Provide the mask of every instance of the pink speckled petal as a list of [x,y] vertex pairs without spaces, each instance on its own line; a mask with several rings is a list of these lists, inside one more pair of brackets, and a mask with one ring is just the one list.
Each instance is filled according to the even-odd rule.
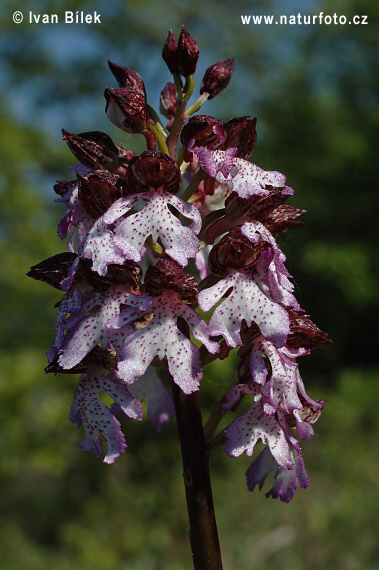
[[266,493],[266,497],[278,498],[283,502],[289,503],[293,500],[294,494],[299,485],[303,488],[307,488],[309,484],[308,476],[305,467],[304,462],[300,454],[294,449],[294,466],[290,469],[287,470],[281,466],[277,471],[273,487]]
[[197,391],[202,374],[202,370],[198,348],[179,330],[177,323],[178,316],[184,318],[188,323],[190,327],[194,327],[194,335],[203,342],[211,352],[216,352],[219,348],[218,344],[209,340],[209,334],[206,325],[201,325],[199,315],[187,306],[180,302],[174,293],[166,291],[161,297],[154,297],[153,302],[154,316],[148,325],[127,339],[119,356],[118,372],[120,376],[126,383],[131,384],[140,378],[145,372],[155,356],[162,360],[166,357],[170,373],[174,380],[186,394]]
[[141,401],[147,400],[147,415],[156,430],[160,432],[163,425],[168,422],[174,416],[175,412],[172,397],[160,379],[154,367],[150,366],[144,375],[138,380],[129,386],[130,393]]
[[235,272],[212,287],[203,291],[199,295],[199,305],[204,310],[210,309],[212,297],[215,305],[221,295],[226,292],[228,288],[233,287],[232,292],[215,310],[209,323],[209,328],[213,336],[222,335],[229,346],[234,347],[241,344],[240,330],[243,319],[249,327],[253,322],[257,324],[263,336],[273,342],[276,347],[284,345],[289,329],[289,319],[287,311],[277,303],[273,302],[262,292],[255,277]]
[[210,150],[206,147],[195,147],[193,150],[197,156],[200,164],[205,173],[209,175],[212,178],[216,178],[217,174],[221,171],[223,178],[228,177],[233,167],[235,154],[237,153],[237,148],[230,148],[224,151],[220,150]]
[[278,498],[283,502],[287,503],[292,501],[294,494],[299,485],[303,488],[308,487],[308,479],[303,460],[300,454],[300,448],[291,450],[292,463],[291,467],[287,469],[278,465],[271,453],[269,447],[266,447],[257,457],[250,466],[246,473],[247,487],[252,492],[258,483],[260,491],[267,477],[272,470],[275,474],[275,480],[271,489],[266,493],[266,497]]
[[297,393],[297,364],[283,357],[279,349],[275,348],[272,343],[264,339],[257,340],[257,350],[260,350],[262,355],[266,357],[270,363],[271,369],[271,377],[260,389],[262,396],[262,406],[265,413],[272,414],[281,406],[286,412],[290,414],[303,407]]
[[162,190],[153,190],[139,195],[141,201],[145,203],[143,210],[118,221],[115,225],[115,245],[122,250],[127,257],[136,261],[140,260],[144,252],[144,243],[150,234],[154,242],[160,239],[167,255],[183,266],[187,265],[189,258],[195,257],[199,247],[199,241],[192,228],[183,226],[179,220],[168,208],[169,203],[177,209],[187,218],[192,219],[195,231],[199,231],[201,226],[201,217],[197,209],[190,204],[186,205],[183,201],[171,194]]
[[109,409],[100,401],[98,393],[102,391],[107,393],[121,408],[128,417],[139,420],[142,418],[142,408],[136,399],[131,395],[126,387],[109,379],[101,368],[96,367],[80,377],[79,385],[76,391],[70,413],[70,419],[79,426],[84,426],[85,438],[81,445],[83,451],[93,453],[98,459],[104,454],[101,442],[101,435],[105,438],[108,448],[104,459],[104,463],[113,463],[126,448],[125,438],[120,428],[120,424]]
[[[62,353],[59,358],[59,365],[66,369],[70,369],[80,362],[97,344],[101,344],[104,348],[110,342],[114,343],[114,332],[109,328],[109,323],[113,323],[119,317],[121,304],[127,306],[123,310],[123,326],[142,316],[145,309],[140,309],[135,307],[136,303],[143,307],[149,308],[148,297],[136,300],[135,297],[141,297],[128,293],[121,289],[111,288],[107,292],[88,301],[82,306],[81,311],[80,320],[76,318],[76,325],[71,327],[67,332],[61,347]],[[129,305],[129,300],[131,300],[132,306]]]
[[285,431],[275,416],[271,416],[265,415],[259,402],[256,402],[248,413],[241,415],[232,422],[225,431],[227,443],[226,450],[227,454],[232,457],[237,457],[245,452],[249,457],[253,454],[255,446],[259,439],[264,443],[268,444],[272,454],[279,465],[287,469],[292,465],[291,460],[289,444]]

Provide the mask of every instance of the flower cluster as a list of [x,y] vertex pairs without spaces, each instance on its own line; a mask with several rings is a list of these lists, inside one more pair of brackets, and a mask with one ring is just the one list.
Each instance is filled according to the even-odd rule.
[[[195,39],[183,28],[178,41],[171,31],[161,53],[174,78],[161,91],[160,111],[169,120],[165,127],[148,101],[143,80],[133,69],[108,62],[119,87],[105,89],[106,113],[110,120],[125,132],[143,134],[147,150],[138,156],[113,142],[107,134],[98,131],[75,134],[63,130],[64,139],[79,162],[72,169],[77,178],[58,182],[54,188],[66,210],[57,230],[62,240],[69,236],[68,250],[33,266],[28,274],[65,292],[59,304],[54,344],[48,351],[47,373],[81,373],[69,418],[84,429],[83,449],[110,464],[127,448],[118,417],[142,420],[142,400],[147,400],[148,416],[157,430],[173,416],[174,408],[167,385],[156,371],[164,370],[186,395],[199,390],[203,366],[215,358],[224,358],[237,346],[240,363],[235,382],[223,397],[220,416],[236,410],[243,397],[251,397],[250,411],[236,416],[223,433],[228,456],[252,455],[259,440],[266,445],[247,470],[248,489],[262,486],[269,472],[275,472],[274,486],[267,494],[289,502],[298,486],[308,486],[299,440],[313,436],[312,423],[318,419],[325,402],[312,400],[306,393],[298,369],[297,358],[328,342],[327,335],[318,329],[298,304],[284,254],[275,241],[278,235],[300,224],[304,212],[284,203],[293,192],[282,173],[263,170],[249,160],[256,143],[256,120],[244,115],[226,122],[207,115],[194,115],[206,101],[218,95],[229,83],[235,62],[230,59],[216,63],[206,70],[197,101],[187,106],[194,90],[194,75],[199,54]],[[98,396],[103,391],[115,402],[109,409]],[[196,311],[212,311],[208,324]],[[197,267],[197,278],[189,272]],[[214,436],[216,424],[207,436]]]

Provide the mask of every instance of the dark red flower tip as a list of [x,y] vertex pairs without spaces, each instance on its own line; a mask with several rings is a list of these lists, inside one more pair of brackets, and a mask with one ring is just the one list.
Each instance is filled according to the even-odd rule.
[[101,366],[108,370],[117,369],[116,352],[114,351],[105,350],[98,345],[91,350],[83,359],[81,362],[72,368],[68,369],[63,368],[58,364],[59,355],[45,367],[45,373],[75,374],[86,372],[90,366]]
[[179,191],[181,184],[181,176],[180,169],[176,162],[167,155],[160,151],[146,151],[131,161],[130,170],[131,175],[126,182],[129,192],[144,191],[148,191],[151,187],[155,188],[162,187],[168,192],[175,193]]
[[147,117],[146,108],[146,99],[144,95],[138,91],[126,88],[117,88],[119,89],[106,88],[104,94],[106,101],[106,106],[105,111],[109,119],[118,127],[129,133],[140,133],[145,129]]
[[253,243],[238,230],[234,230],[222,238],[219,243],[215,245],[210,252],[208,260],[209,269],[216,275],[223,276],[228,273],[228,269],[243,270],[253,272],[261,254],[271,248],[270,244],[263,240]]
[[74,180],[58,180],[56,184],[55,184],[53,188],[56,193],[61,196],[63,196],[70,190],[77,186],[78,182],[76,179]]
[[165,86],[161,92],[160,97],[160,111],[165,117],[170,119],[174,116],[178,103],[177,98],[177,94],[175,86],[173,83],[168,82]]
[[117,285],[123,285],[129,287],[134,291],[139,290],[142,276],[142,271],[140,267],[136,262],[129,260],[125,261],[123,265],[115,264],[108,265],[108,270],[106,276],[101,276],[95,271],[91,270],[92,264],[91,260],[81,258],[77,275],[77,281],[84,280],[91,285],[96,292],[102,293],[106,291],[111,287]]
[[199,56],[199,50],[197,44],[192,35],[188,32],[184,26],[182,27],[178,42],[177,55],[177,61],[180,74],[186,77],[194,74],[196,70],[196,67]]
[[73,154],[81,163],[90,168],[95,169],[99,169],[104,168],[108,170],[113,170],[117,168],[119,164],[118,155],[118,150],[110,137],[105,133],[98,131],[79,133],[81,134],[74,134],[62,129],[63,137]]
[[263,196],[258,195],[254,195],[250,198],[246,199],[241,198],[235,193],[230,194],[226,200],[225,205],[225,214],[229,221],[235,223],[242,223],[248,219],[254,219],[262,222],[266,221],[267,217],[272,211],[283,203],[290,196],[281,188],[272,188],[267,195]]
[[299,416],[301,420],[306,422],[310,424],[313,424],[317,422],[323,412],[324,408],[326,404],[326,400],[316,400],[318,407],[312,404],[301,395],[303,394],[299,394],[299,397],[303,406],[303,407],[299,412]]
[[288,205],[281,205],[276,208],[265,215],[261,220],[275,237],[287,231],[303,225],[303,222],[298,219],[306,213],[306,210],[298,209]]
[[327,334],[319,329],[303,311],[297,311],[287,307],[290,319],[290,332],[287,338],[286,345],[290,348],[303,348],[311,350],[322,347],[328,344],[331,344],[331,340]]
[[175,34],[170,30],[162,51],[162,57],[169,69],[172,74],[180,74],[178,63],[177,54],[178,45]]
[[199,94],[207,93],[209,94],[208,98],[209,100],[213,98],[226,88],[230,81],[234,68],[234,59],[228,59],[214,64],[207,69],[204,76]]
[[257,135],[256,134],[256,118],[250,119],[249,115],[244,117],[237,117],[225,123],[224,127],[227,135],[224,147],[227,148],[237,148],[236,156],[247,160],[253,152],[256,144]]
[[99,170],[87,174],[85,178],[78,174],[79,186],[78,197],[81,204],[86,211],[95,219],[99,218],[117,199],[124,195],[126,190],[124,181],[118,175]]
[[143,79],[136,71],[131,68],[119,65],[108,60],[108,64],[111,71],[118,83],[120,88],[126,88],[134,90],[140,93],[146,98],[146,93]]
[[[89,284],[96,292],[100,293],[104,292],[112,286],[119,284],[130,286],[134,290],[139,290],[142,275],[142,271],[139,265],[133,261],[125,261],[123,265],[112,264],[108,266],[108,271],[105,276],[101,276],[96,272],[91,269],[92,265],[92,260],[81,258],[79,264],[75,277],[74,284],[83,283]],[[43,282],[61,290],[61,283],[68,275],[70,269],[77,256],[75,253],[68,252],[64,252],[55,255],[43,261],[36,265],[32,266],[27,276]]]
[[189,119],[182,129],[180,139],[183,145],[191,150],[197,146],[205,146],[212,150],[216,149],[226,141],[226,133],[224,128],[224,124],[222,120],[218,120],[211,116],[203,115],[198,115]]
[[41,281],[58,289],[61,289],[61,281],[67,277],[69,269],[76,258],[76,253],[64,252],[55,255],[31,267],[27,275],[32,278]]
[[145,280],[145,289],[153,296],[161,296],[164,289],[175,291],[183,302],[187,304],[191,304],[195,303],[197,299],[198,285],[196,280],[193,276],[188,274],[177,262],[169,258],[164,258],[154,265],[150,265],[146,273]]

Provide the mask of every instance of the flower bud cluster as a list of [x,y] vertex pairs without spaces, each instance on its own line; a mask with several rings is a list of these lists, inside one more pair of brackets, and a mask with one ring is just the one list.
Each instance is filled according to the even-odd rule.
[[[195,41],[183,26],[178,42],[171,31],[163,48],[163,58],[176,81],[163,87],[159,109],[169,121],[167,131],[147,101],[144,83],[138,72],[109,61],[109,66],[120,87],[105,89],[106,112],[110,120],[126,133],[144,133],[148,149],[138,156],[113,142],[107,134],[98,131],[75,134],[63,131],[65,141],[79,163],[73,169],[77,179],[58,182],[54,188],[66,210],[57,228],[60,239],[68,238],[68,251],[56,255],[32,267],[28,275],[63,291],[58,310],[55,341],[48,352],[47,373],[81,373],[69,418],[84,429],[83,449],[110,464],[127,448],[119,420],[142,418],[142,401],[147,400],[148,416],[158,431],[173,415],[174,409],[167,383],[167,374],[186,395],[199,390],[204,365],[218,357],[223,358],[237,346],[240,363],[235,379],[222,397],[222,414],[237,413],[223,434],[228,456],[252,455],[259,440],[265,447],[247,470],[248,489],[262,485],[271,470],[275,475],[274,485],[267,494],[290,502],[297,487],[309,485],[298,440],[310,438],[325,402],[313,400],[306,394],[296,359],[329,342],[327,335],[318,329],[297,302],[284,254],[275,240],[278,235],[298,225],[304,212],[284,203],[293,193],[282,173],[264,170],[248,160],[256,145],[256,119],[244,116],[226,122],[207,115],[190,116],[207,100],[217,96],[229,83],[234,65],[232,58],[212,65],[204,75],[198,101],[185,111],[199,52]],[[238,416],[237,408],[245,396],[252,402],[248,411]],[[115,403],[110,409],[99,399],[99,392],[106,392]],[[208,322],[196,311],[212,311]],[[162,381],[159,370],[166,370],[166,380]],[[186,87],[182,88],[180,76],[186,77]],[[177,155],[178,141],[183,144]]]

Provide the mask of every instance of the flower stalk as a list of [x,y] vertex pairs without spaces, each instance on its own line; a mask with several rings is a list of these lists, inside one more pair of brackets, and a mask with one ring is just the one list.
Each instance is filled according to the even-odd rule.
[[211,488],[209,465],[209,457],[206,451],[201,415],[197,394],[184,395],[173,383],[173,395],[179,436],[181,446],[183,469],[183,475],[190,528],[189,534],[194,566],[194,570],[222,570],[222,562]]

